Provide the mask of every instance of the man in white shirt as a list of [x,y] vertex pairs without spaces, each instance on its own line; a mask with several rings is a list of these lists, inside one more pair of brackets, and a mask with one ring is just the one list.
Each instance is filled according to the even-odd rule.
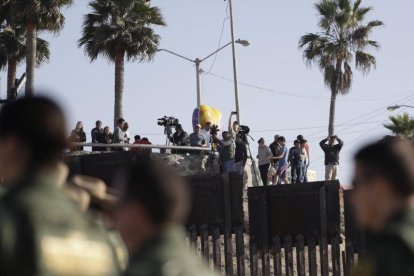
[[210,135],[211,127],[211,123],[212,122],[208,121],[205,123],[205,127],[201,130],[201,132],[204,136],[206,140],[206,146],[209,147],[211,146],[211,133]]

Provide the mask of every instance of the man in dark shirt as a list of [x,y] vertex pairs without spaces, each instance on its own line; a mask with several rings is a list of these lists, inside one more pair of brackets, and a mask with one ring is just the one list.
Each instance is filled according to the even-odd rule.
[[380,141],[365,147],[355,155],[356,167],[353,186],[352,202],[355,209],[355,214],[360,226],[366,230],[366,249],[360,255],[355,275],[370,276],[408,276],[414,274],[414,149],[411,143],[393,137],[387,137]]
[[[102,122],[99,120],[97,121],[96,122],[96,127],[92,129],[91,133],[91,137],[92,143],[98,143],[98,138],[100,134],[103,134]],[[101,149],[98,147],[92,147],[92,151],[97,151]]]
[[237,135],[236,137],[235,144],[235,148],[234,167],[234,171],[242,175],[248,158],[247,147],[240,136],[241,135]]
[[[187,132],[184,131],[181,124],[177,124],[177,125],[175,128],[176,131],[170,139],[170,142],[177,146],[188,146],[188,136]],[[184,150],[172,150],[172,153],[175,154],[186,154],[186,151]]]
[[[341,150],[344,144],[342,140],[335,135],[322,140],[320,143],[320,147],[321,147],[325,154],[325,180],[327,181],[332,180],[336,180],[337,178],[338,171],[339,167],[339,153]],[[338,141],[337,145],[334,141]],[[325,143],[328,141],[328,144]]]

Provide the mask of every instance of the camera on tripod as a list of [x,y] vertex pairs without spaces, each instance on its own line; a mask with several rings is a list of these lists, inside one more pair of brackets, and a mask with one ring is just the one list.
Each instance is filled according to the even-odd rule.
[[176,127],[179,123],[179,119],[176,118],[171,116],[165,116],[161,118],[159,118],[157,123],[159,126],[170,127]]
[[250,129],[249,127],[244,125],[240,125],[238,128],[237,136],[240,137],[243,142],[247,144],[248,143],[247,136],[249,136]]

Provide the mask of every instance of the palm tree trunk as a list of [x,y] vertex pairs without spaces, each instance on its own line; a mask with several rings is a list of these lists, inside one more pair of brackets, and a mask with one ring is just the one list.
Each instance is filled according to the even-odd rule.
[[27,34],[26,47],[26,75],[25,96],[27,97],[34,96],[34,76],[36,57],[37,28],[36,24],[32,21],[28,21],[26,27]]
[[7,81],[7,98],[8,100],[16,98],[15,97],[15,90],[12,88],[15,88],[16,71],[17,67],[17,62],[15,56],[8,58],[8,62]]
[[335,115],[336,103],[336,99],[337,93],[335,88],[333,87],[331,87],[331,97],[330,106],[329,117],[329,121],[328,130],[329,136],[333,136],[334,134],[334,129]]
[[124,54],[122,51],[118,51],[115,56],[115,91],[114,112],[114,126],[116,127],[117,124],[117,120],[123,116],[123,108],[122,103],[123,99],[124,79]]
[[336,74],[335,78],[331,84],[331,99],[330,106],[329,121],[328,130],[329,136],[333,136],[335,133],[334,129],[335,123],[335,118],[336,102],[336,98],[338,94],[339,90],[338,89],[341,76],[342,60],[338,59],[336,63],[336,69],[335,67]]

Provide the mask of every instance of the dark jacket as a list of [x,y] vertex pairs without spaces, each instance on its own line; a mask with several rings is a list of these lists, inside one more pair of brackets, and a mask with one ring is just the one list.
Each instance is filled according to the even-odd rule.
[[[174,143],[173,144],[173,145],[180,146],[188,146],[188,140],[189,138],[187,132],[183,131],[179,134],[176,131],[171,138],[170,136],[170,142]],[[187,151],[183,150],[172,150],[172,153],[175,154],[186,154]]]
[[342,140],[338,138],[336,138],[338,142],[338,144],[332,145],[332,146],[325,143],[328,141],[328,137],[320,142],[320,147],[321,147],[325,154],[325,165],[338,165],[339,163],[339,153],[341,150],[344,144]]
[[246,144],[240,141],[237,141],[236,139],[235,146],[235,154],[234,161],[237,162],[243,162],[245,163],[248,157]]
[[414,275],[414,209],[408,209],[395,216],[387,222],[383,230],[375,236],[369,235],[367,237],[367,247],[365,253],[361,257],[354,275],[369,276],[395,276],[393,275],[403,276]]

